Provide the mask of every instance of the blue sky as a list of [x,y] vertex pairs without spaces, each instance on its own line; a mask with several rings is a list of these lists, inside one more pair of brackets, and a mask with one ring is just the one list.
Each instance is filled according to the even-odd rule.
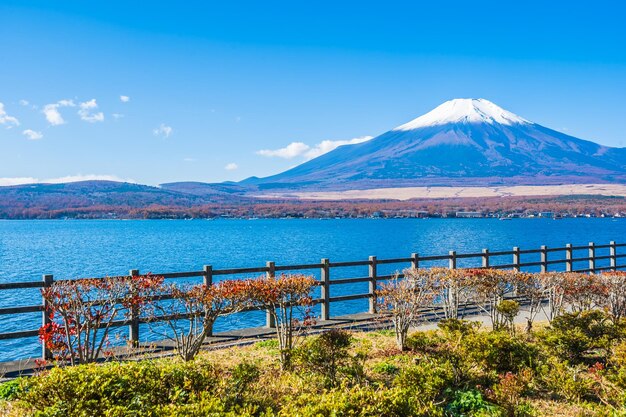
[[349,2],[266,2],[12,1],[0,0],[0,184],[68,178],[122,178],[149,184],[186,180],[207,181],[239,180],[252,175],[265,176],[282,171],[339,143],[378,134],[412,119],[455,97],[483,97],[527,119],[578,137],[613,146],[626,146],[626,6],[618,2],[493,2]]

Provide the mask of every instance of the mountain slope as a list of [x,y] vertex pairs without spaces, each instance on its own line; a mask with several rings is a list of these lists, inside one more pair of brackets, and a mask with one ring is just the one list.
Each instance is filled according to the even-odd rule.
[[484,99],[456,99],[445,103],[425,115],[389,131],[367,142],[344,146],[282,173],[267,178],[246,180],[243,184],[254,184],[261,189],[284,188],[315,188],[326,189],[367,188],[395,186],[442,185],[547,184],[563,183],[626,182],[626,149],[611,148],[564,134],[534,123],[505,110]]

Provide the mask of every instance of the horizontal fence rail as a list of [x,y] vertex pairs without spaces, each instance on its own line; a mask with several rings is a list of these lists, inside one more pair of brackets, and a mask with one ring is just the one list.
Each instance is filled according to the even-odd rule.
[[[322,259],[320,263],[292,265],[277,265],[273,262],[268,262],[262,267],[214,269],[208,264],[200,271],[161,273],[151,273],[166,279],[202,278],[205,285],[212,285],[214,277],[248,274],[264,274],[268,277],[273,277],[278,273],[301,271],[317,271],[320,277],[317,283],[320,289],[320,297],[312,299],[314,304],[320,305],[320,320],[331,320],[330,303],[369,299],[368,313],[376,313],[376,299],[374,295],[379,282],[403,277],[402,273],[390,274],[378,274],[379,266],[386,265],[398,265],[398,271],[410,267],[416,268],[427,267],[434,262],[447,262],[447,268],[454,269],[463,267],[482,268],[511,269],[519,271],[533,267],[540,272],[558,271],[585,272],[592,273],[626,269],[626,262],[619,262],[626,258],[626,253],[618,253],[620,248],[626,248],[626,243],[611,242],[604,245],[596,245],[592,242],[587,245],[574,246],[569,243],[563,247],[550,248],[543,246],[537,249],[522,249],[515,247],[508,251],[491,251],[484,249],[479,253],[458,253],[451,250],[447,255],[423,256],[413,252],[410,257],[387,259],[379,259],[373,255],[366,260],[338,262],[332,262],[328,259]],[[161,316],[148,320],[140,318],[138,314],[131,314],[131,319],[114,321],[110,327],[128,326],[128,338],[130,343],[136,345],[139,341],[139,324],[163,321],[172,317]],[[42,304],[0,308],[0,316],[33,313],[41,314],[42,326],[50,323],[51,319],[47,313],[47,307],[42,296]],[[0,291],[6,291],[22,289],[40,289],[52,286],[54,282],[53,275],[45,274],[41,281],[29,282],[0,283]],[[368,267],[368,276],[331,279],[331,270],[351,267]],[[353,284],[368,283],[368,292],[331,296],[331,288],[338,285]],[[38,329],[0,333],[0,341],[38,336]],[[266,327],[275,327],[268,312],[266,316]],[[50,358],[50,353],[43,347],[42,354],[44,359]],[[140,276],[139,270],[129,270],[129,276]],[[538,256],[538,260],[523,262],[530,256]],[[598,261],[608,261],[602,266],[598,265]],[[475,265],[466,265],[470,261],[475,261]],[[585,263],[583,268],[576,266]],[[181,319],[186,317],[180,314]]]

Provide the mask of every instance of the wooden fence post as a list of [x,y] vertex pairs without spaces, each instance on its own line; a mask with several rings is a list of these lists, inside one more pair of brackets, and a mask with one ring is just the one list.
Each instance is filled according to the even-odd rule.
[[489,268],[490,266],[489,249],[485,248],[486,249],[482,249],[482,268]]
[[596,269],[596,253],[595,246],[594,242],[589,242],[589,268],[590,272],[595,273]]
[[210,265],[204,265],[203,268],[203,284],[207,286],[209,286],[213,285],[213,277],[212,266]]
[[[276,328],[275,316],[274,315],[275,313],[268,309],[266,312],[266,328]],[[269,261],[265,263],[267,268],[266,277],[269,279],[275,278],[275,262]]]
[[616,271],[617,269],[617,258],[616,243],[615,241],[611,241],[609,245],[609,249],[610,263],[611,271]]
[[[51,322],[50,314],[49,310],[50,306],[46,299],[42,297],[43,301],[42,320],[42,326],[45,326]],[[47,288],[51,287],[54,281],[53,275],[47,274],[42,276],[43,282],[43,287]],[[52,359],[52,354],[48,348],[46,347],[45,342],[42,342],[42,359],[47,360]]]
[[321,307],[321,320],[330,320],[330,264],[329,259],[325,258],[321,260],[322,267],[321,268],[321,296],[322,300]]
[[541,272],[545,274],[548,270],[548,255],[547,246],[543,245],[540,248],[540,260],[541,266],[540,264]]
[[572,272],[573,270],[573,260],[572,262],[573,257],[573,253],[572,244],[568,243],[565,247],[566,254],[565,252],[566,258],[566,272]]
[[449,251],[449,269],[455,269],[457,268],[457,264],[456,251]]
[[519,247],[513,247],[513,268],[514,270],[519,272],[520,270],[520,251]]
[[418,269],[419,267],[419,254],[417,253],[413,253],[411,256],[411,267],[414,269]]
[[[129,329],[129,343],[131,347],[138,347],[139,341],[139,310],[137,305],[134,302],[131,308],[130,322]],[[135,269],[129,270],[129,276],[134,277],[139,276],[139,270]]]
[[369,292],[368,292],[370,296],[369,301],[369,313],[374,315],[377,311],[377,301],[376,297],[377,281],[377,260],[376,256],[370,256],[369,259]]
[[[213,279],[212,266],[210,265],[204,265],[203,268],[203,284],[207,287],[209,287],[213,285]],[[209,336],[213,336],[213,327],[212,325],[207,334]]]

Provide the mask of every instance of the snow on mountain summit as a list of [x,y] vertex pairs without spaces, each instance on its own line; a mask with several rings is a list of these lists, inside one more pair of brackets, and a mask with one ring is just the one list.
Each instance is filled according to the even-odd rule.
[[442,125],[452,123],[485,123],[492,124],[496,123],[504,125],[523,124],[527,124],[531,122],[515,114],[508,111],[485,99],[455,99],[443,103],[428,113],[400,126],[396,127],[393,131],[407,131],[429,126]]

